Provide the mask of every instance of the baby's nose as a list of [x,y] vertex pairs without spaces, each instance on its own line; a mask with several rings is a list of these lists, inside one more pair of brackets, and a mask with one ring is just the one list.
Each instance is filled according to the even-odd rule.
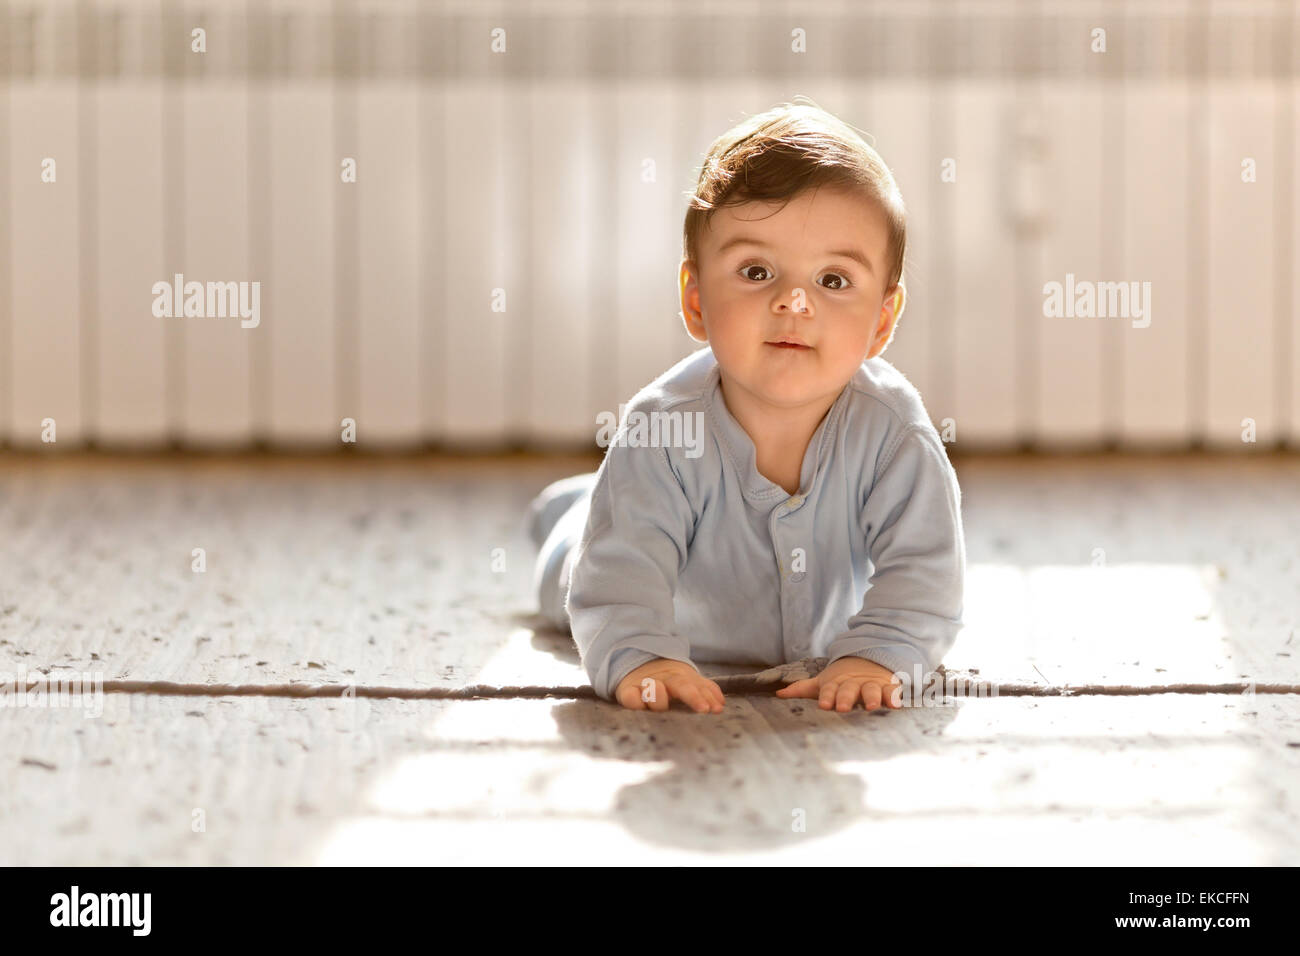
[[801,287],[792,287],[777,295],[774,301],[777,311],[785,311],[799,313],[810,313],[811,309],[806,291]]

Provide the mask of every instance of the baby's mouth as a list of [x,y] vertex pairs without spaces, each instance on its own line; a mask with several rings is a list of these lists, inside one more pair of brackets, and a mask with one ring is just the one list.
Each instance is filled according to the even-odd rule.
[[770,346],[786,349],[801,350],[811,350],[811,347],[801,343],[782,341],[776,342],[766,342]]

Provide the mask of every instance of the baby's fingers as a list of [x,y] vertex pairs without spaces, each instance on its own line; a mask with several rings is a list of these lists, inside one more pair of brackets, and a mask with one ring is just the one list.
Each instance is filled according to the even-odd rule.
[[667,711],[671,704],[672,694],[670,690],[670,686],[666,680],[658,679],[653,679],[652,685],[647,682],[646,689],[641,698],[646,701],[647,708],[653,711]]
[[662,710],[668,708],[666,703],[662,706],[656,706],[656,701],[662,699],[666,701],[667,695],[661,683],[651,678],[643,678],[640,682],[625,684],[619,688],[616,695],[619,703],[628,709],[637,710],[653,709]]
[[793,682],[777,690],[775,695],[785,698],[808,698],[817,697],[819,693],[819,681],[815,678],[808,678]]
[[868,682],[861,689],[861,694],[865,709],[869,711],[881,707],[882,698],[881,687],[878,683]]
[[721,705],[716,703],[700,679],[683,676],[669,681],[669,692],[697,712],[709,712],[717,706],[721,710]]
[[706,690],[707,696],[716,703],[718,709],[725,708],[725,696],[719,685],[714,680],[707,680],[704,685]]
[[645,705],[641,700],[641,689],[635,685],[623,684],[616,689],[615,696],[618,703],[627,709],[638,710],[645,709]]
[[824,708],[834,707],[843,713],[852,710],[862,694],[862,688],[865,678],[855,677],[847,677],[835,685],[824,688],[819,701]]
[[902,706],[901,689],[898,685],[888,685],[867,680],[852,694],[846,695],[842,689],[838,697],[839,709],[843,711],[851,710],[855,706],[858,699],[862,701],[865,711],[875,711],[883,706],[889,709],[895,709]]
[[830,709],[834,707],[838,690],[845,682],[844,678],[839,680],[828,680],[821,684],[817,694],[819,706],[825,709]]

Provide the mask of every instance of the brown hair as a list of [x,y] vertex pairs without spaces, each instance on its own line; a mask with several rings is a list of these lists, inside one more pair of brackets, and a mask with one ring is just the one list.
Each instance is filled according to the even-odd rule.
[[906,242],[905,207],[894,177],[880,156],[853,128],[810,102],[786,103],[745,120],[718,137],[709,148],[686,213],[684,227],[684,257],[697,262],[699,235],[717,208],[755,200],[764,201],[788,200],[806,189],[827,185],[859,187],[884,211],[888,227],[886,292],[901,280]]

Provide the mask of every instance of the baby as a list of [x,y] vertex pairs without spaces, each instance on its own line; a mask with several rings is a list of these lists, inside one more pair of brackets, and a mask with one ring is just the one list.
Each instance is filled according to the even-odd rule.
[[881,356],[904,307],[905,211],[896,183],[879,155],[847,125],[812,105],[786,104],[741,123],[712,143],[686,214],[680,278],[681,317],[691,338],[706,344],[634,395],[598,471],[548,486],[530,507],[531,534],[541,549],[535,573],[540,612],[554,626],[571,631],[596,694],[633,709],[667,710],[673,697],[699,712],[721,712],[724,694],[694,663],[719,662],[770,666],[809,657],[829,658],[823,671],[776,691],[781,698],[816,697],[822,709],[901,707],[900,671],[914,688],[941,662],[962,626],[965,553],[957,478],[915,387]]

